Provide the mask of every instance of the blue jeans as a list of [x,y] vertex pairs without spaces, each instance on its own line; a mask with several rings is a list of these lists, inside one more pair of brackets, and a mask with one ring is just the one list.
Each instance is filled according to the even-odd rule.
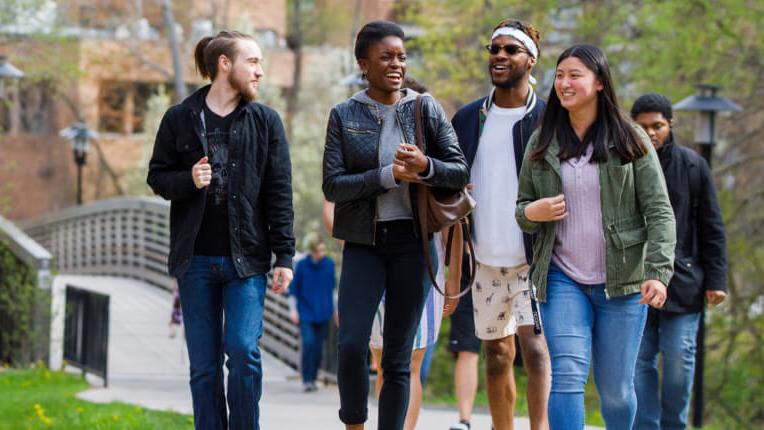
[[605,294],[604,285],[582,285],[575,282],[556,267],[550,266],[547,283],[547,302],[540,305],[552,367],[552,385],[548,407],[551,430],[584,429],[584,389],[587,379],[591,360],[595,381],[600,398],[602,415],[608,429],[631,429],[636,414],[637,400],[634,385],[634,370],[647,312],[646,305],[639,305],[640,294],[607,298]]
[[429,290],[431,284],[422,282],[425,268],[421,241],[414,234],[414,224],[409,221],[377,222],[375,246],[346,242],[343,252],[343,262],[339,290],[338,372],[337,377],[340,396],[340,420],[346,424],[360,424],[366,421],[368,412],[369,372],[367,359],[373,319],[383,294],[385,294],[385,313],[383,333],[384,346],[381,362],[384,379],[378,402],[378,430],[401,430],[403,426],[409,400],[410,382],[410,364],[414,339]]
[[[643,430],[658,429],[664,430],[685,429],[687,424],[690,394],[693,381],[695,363],[696,341],[700,313],[674,314],[650,310],[637,362],[635,380],[638,403],[637,418],[633,429]],[[657,362],[661,352],[663,374],[659,390]]]
[[302,379],[304,384],[310,384],[315,382],[322,358],[323,346],[328,334],[329,321],[321,322],[313,322],[300,320],[299,324],[301,340],[301,371]]
[[[190,363],[190,384],[193,402],[195,428],[199,430],[259,429],[259,401],[262,389],[261,355],[258,344],[261,334],[266,282],[265,274],[239,279],[230,257],[194,256],[187,270],[178,281]],[[224,352],[228,358],[226,362],[228,369],[228,406],[231,416],[227,418],[223,380],[223,368]]]
[[420,372],[420,378],[422,385],[424,385],[428,376],[431,367],[432,361],[437,344],[432,344],[427,346],[424,358],[422,364]]

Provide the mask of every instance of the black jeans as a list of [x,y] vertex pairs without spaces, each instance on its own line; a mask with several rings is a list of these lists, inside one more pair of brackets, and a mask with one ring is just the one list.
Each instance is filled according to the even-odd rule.
[[372,322],[382,295],[386,293],[383,335],[384,346],[381,366],[384,373],[384,381],[379,400],[378,430],[398,430],[403,428],[409,398],[410,362],[414,338],[430,285],[423,282],[425,266],[421,242],[414,234],[412,220],[376,223],[376,244],[372,246],[347,242],[343,252],[342,272],[339,289],[339,333],[338,382],[341,405],[339,416],[344,424],[359,424],[366,421],[368,413],[367,406],[369,387],[368,365],[367,359]]

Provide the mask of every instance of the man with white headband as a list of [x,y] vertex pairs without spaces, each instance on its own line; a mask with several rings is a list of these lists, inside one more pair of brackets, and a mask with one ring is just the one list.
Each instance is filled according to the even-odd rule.
[[533,90],[531,72],[539,57],[539,32],[532,26],[515,20],[504,20],[495,27],[488,45],[488,70],[493,86],[489,95],[462,107],[455,115],[452,122],[471,171],[472,194],[478,204],[472,215],[474,248],[478,265],[472,292],[474,311],[475,334],[483,341],[486,359],[486,376],[489,405],[495,430],[513,430],[513,416],[516,392],[512,365],[515,357],[515,333],[519,339],[524,364],[529,376],[527,396],[532,429],[548,429],[547,404],[551,382],[550,361],[532,286],[529,280],[529,267],[532,257],[531,237],[523,234],[514,218],[518,187],[518,176],[527,142],[539,122],[545,103],[537,98]]

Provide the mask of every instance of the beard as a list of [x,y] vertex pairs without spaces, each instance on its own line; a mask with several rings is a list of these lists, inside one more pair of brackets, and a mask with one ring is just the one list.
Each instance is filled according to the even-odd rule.
[[[499,81],[492,78],[492,83],[495,87],[500,88],[507,89],[514,88],[520,83],[531,68],[530,62],[528,62],[523,66],[519,66],[511,72],[507,78],[503,80]],[[491,75],[491,66],[489,63],[489,75]]]
[[228,81],[231,86],[234,90],[238,91],[242,98],[247,102],[251,102],[256,100],[257,93],[257,89],[251,86],[248,80],[240,80],[235,77],[233,73],[228,75]]

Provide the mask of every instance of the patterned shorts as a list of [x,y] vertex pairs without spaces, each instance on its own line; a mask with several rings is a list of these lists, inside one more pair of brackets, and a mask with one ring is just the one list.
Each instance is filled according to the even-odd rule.
[[534,324],[531,302],[529,275],[529,265],[524,265],[512,268],[489,266],[478,262],[474,285],[472,289],[472,295],[474,311],[475,330],[476,336],[482,340],[496,340],[515,334],[518,326]]

